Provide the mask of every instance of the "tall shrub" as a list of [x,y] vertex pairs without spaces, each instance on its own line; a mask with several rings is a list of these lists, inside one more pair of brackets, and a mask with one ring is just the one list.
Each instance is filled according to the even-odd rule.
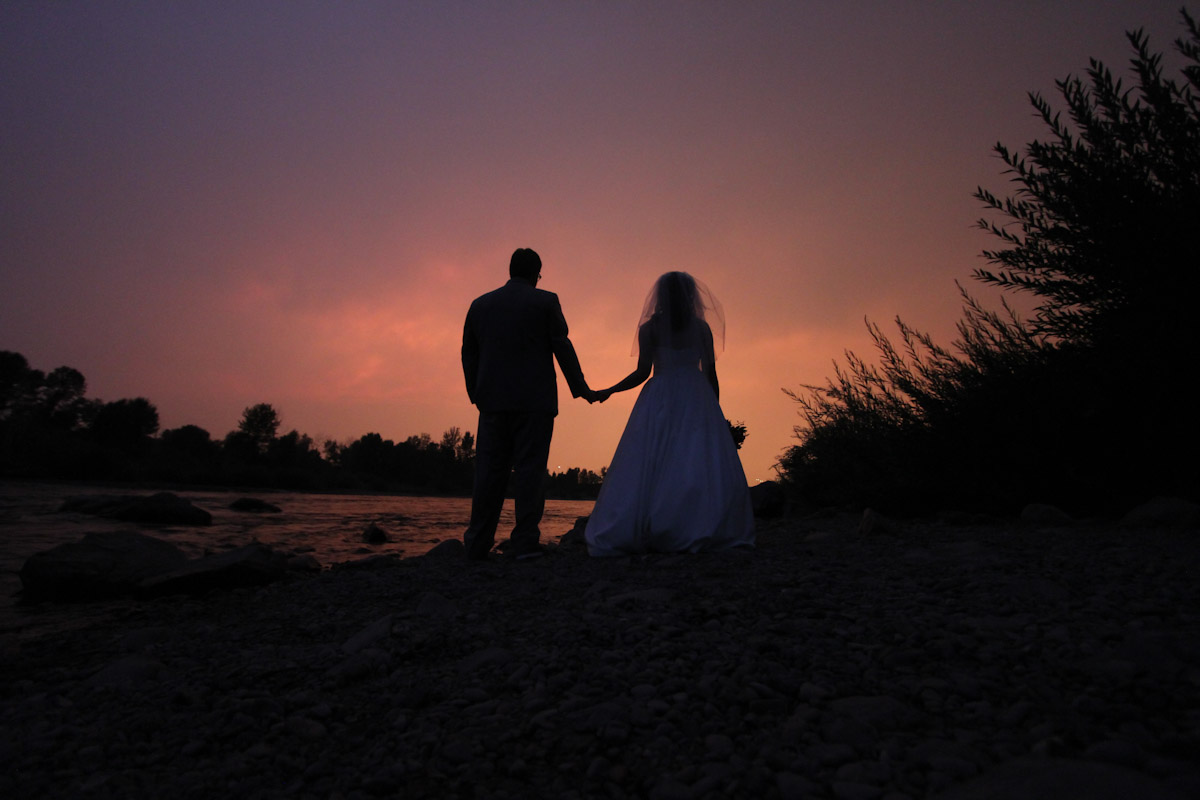
[[1033,500],[1057,502],[1079,511],[1112,511],[1157,492],[1196,495],[1200,482],[1196,454],[1200,439],[1190,377],[1195,336],[1200,240],[1195,232],[1200,213],[1200,32],[1192,16],[1182,11],[1186,36],[1175,43],[1185,63],[1180,81],[1165,78],[1162,55],[1151,54],[1143,31],[1131,32],[1133,87],[1127,88],[1101,63],[1092,59],[1086,81],[1072,76],[1056,84],[1067,106],[1067,120],[1037,93],[1029,98],[1051,134],[1026,146],[1022,155],[996,145],[1016,190],[1004,199],[982,188],[975,193],[992,215],[979,224],[1002,242],[998,249],[984,251],[991,267],[975,270],[975,279],[1006,291],[1032,292],[1037,301],[1032,319],[987,311],[965,293],[958,339],[947,349],[897,318],[899,347],[868,321],[878,356],[877,366],[850,352],[824,387],[808,386],[797,396],[803,423],[795,429],[800,442],[782,457],[779,470],[804,499],[817,503],[873,505],[904,512],[953,507],[1008,511]]

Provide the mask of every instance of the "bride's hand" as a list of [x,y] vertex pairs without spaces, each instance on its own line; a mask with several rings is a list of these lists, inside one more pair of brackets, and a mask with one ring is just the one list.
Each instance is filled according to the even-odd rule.
[[605,402],[611,395],[613,393],[611,389],[606,389],[595,392],[596,400],[601,403]]

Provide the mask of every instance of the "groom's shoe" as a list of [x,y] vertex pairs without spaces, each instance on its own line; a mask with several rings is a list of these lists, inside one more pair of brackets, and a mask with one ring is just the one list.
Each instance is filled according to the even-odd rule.
[[540,558],[545,555],[545,548],[539,543],[518,548],[514,547],[510,549],[513,559],[519,561],[525,561]]

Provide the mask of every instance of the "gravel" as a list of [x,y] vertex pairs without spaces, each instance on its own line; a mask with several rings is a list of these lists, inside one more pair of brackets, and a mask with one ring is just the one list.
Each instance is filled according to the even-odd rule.
[[1200,796],[1200,539],[1196,532],[1081,525],[891,523],[860,532],[858,517],[828,516],[763,524],[755,552],[593,559],[565,544],[539,560],[466,563],[452,546],[410,559],[377,558],[258,589],[138,602],[27,607],[21,624],[0,633],[0,795],[7,797],[279,797],[828,798]]

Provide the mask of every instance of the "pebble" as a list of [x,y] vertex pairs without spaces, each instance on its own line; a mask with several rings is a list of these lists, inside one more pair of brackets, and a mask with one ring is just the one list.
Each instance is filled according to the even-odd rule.
[[910,522],[864,536],[852,516],[765,523],[752,555],[651,556],[601,560],[553,548],[538,562],[466,564],[451,555],[377,561],[368,569],[330,569],[254,591],[128,603],[78,618],[77,608],[40,606],[28,609],[28,624],[0,632],[0,760],[16,767],[0,772],[0,795],[168,796],[476,797],[534,797],[689,798],[748,796],[785,800],[817,796],[868,800],[968,796],[1038,778],[1046,787],[1069,777],[1169,798],[1200,785],[1200,767],[1179,754],[1195,750],[1200,671],[1192,666],[1200,643],[1200,542],[1192,531],[1116,529],[1086,522],[1047,531],[1034,524]]

